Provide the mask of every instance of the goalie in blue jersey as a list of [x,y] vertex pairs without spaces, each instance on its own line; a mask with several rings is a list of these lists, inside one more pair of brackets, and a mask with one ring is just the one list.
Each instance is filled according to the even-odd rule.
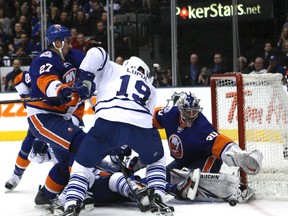
[[[224,163],[229,166],[239,167],[249,175],[256,175],[260,170],[263,156],[258,150],[248,151],[242,150],[233,140],[217,131],[207,119],[202,112],[202,109],[199,104],[200,100],[193,94],[191,92],[187,93],[183,92],[174,106],[159,107],[155,109],[153,121],[154,126],[159,129],[164,127],[166,134],[171,156],[174,160],[169,164],[167,166],[167,182],[173,182],[173,177],[178,176],[183,168],[190,170],[199,168],[202,172],[201,177],[205,177],[203,173],[219,173],[222,163]],[[227,186],[227,182],[220,186],[220,190],[215,192],[217,193],[223,188]],[[199,188],[203,182],[200,178]],[[223,173],[222,177],[226,178]]]

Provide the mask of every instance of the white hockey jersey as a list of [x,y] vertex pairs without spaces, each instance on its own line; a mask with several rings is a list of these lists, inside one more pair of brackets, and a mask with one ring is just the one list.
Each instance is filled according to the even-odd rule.
[[96,85],[97,95],[97,101],[95,115],[95,119],[102,118],[111,121],[127,123],[144,128],[152,128],[152,116],[156,101],[156,91],[153,85],[149,81],[147,77],[140,72],[115,63],[109,60],[109,56],[103,48],[98,47],[96,48],[91,48],[86,55],[79,68],[95,75],[94,81]]

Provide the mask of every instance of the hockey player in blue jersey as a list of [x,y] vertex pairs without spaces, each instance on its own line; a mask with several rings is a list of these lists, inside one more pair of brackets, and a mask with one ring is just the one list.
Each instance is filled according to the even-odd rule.
[[[38,56],[33,59],[29,69],[29,74],[31,78],[31,98],[48,97],[53,97],[58,96],[60,100],[50,101],[43,101],[27,103],[28,122],[30,129],[35,137],[50,144],[55,154],[58,163],[53,166],[49,173],[44,186],[40,188],[35,200],[35,204],[45,204],[58,195],[66,185],[69,179],[69,167],[73,164],[74,157],[85,134],[77,125],[83,116],[84,107],[82,101],[89,97],[87,85],[76,85],[75,82],[77,80],[76,71],[85,55],[82,52],[71,48],[71,37],[70,30],[63,26],[55,24],[49,27],[46,34],[48,49],[42,51]],[[93,93],[93,85],[90,86],[91,93]]]
[[[230,138],[216,131],[212,125],[203,114],[199,103],[200,101],[195,95],[191,93],[182,93],[175,106],[159,107],[155,109],[153,121],[154,126],[159,129],[164,127],[166,134],[171,156],[174,159],[171,163],[167,165],[167,181],[171,183],[171,173],[175,175],[175,170],[181,170],[182,168],[195,169],[200,168],[203,173],[219,173],[219,171],[223,162],[229,166],[234,166],[242,168],[247,174],[254,175],[260,171],[263,156],[258,150],[248,151],[241,150],[239,146]],[[201,178],[199,184],[201,187]]]
[[[223,162],[230,166],[239,166],[248,174],[256,174],[260,171],[262,158],[262,154],[256,150],[249,152],[244,151],[231,139],[223,134],[218,133],[212,125],[203,114],[199,103],[200,101],[195,95],[190,93],[182,93],[176,105],[171,107],[167,106],[163,108],[159,107],[155,110],[153,121],[155,127],[159,128],[163,128],[165,129],[171,156],[175,159],[168,166],[169,170],[176,168],[180,169],[184,167],[192,169],[199,168],[204,172],[218,173]],[[242,163],[243,157],[251,158],[251,163]]]
[[[159,132],[152,125],[152,116],[156,101],[156,91],[149,79],[149,68],[140,58],[133,56],[122,65],[119,65],[109,60],[109,56],[103,48],[97,47],[89,50],[81,64],[80,69],[80,81],[87,86],[91,86],[91,82],[84,77],[90,76],[95,76],[93,84],[95,81],[97,93],[97,100],[94,125],[89,131],[82,142],[73,164],[69,182],[67,189],[67,197],[65,205],[65,215],[79,215],[84,198],[87,191],[91,168],[96,166],[102,161],[104,157],[123,145],[127,145],[136,152],[143,158],[142,162],[147,165],[147,177],[148,187],[155,188],[155,193],[151,198],[152,205],[158,205],[165,193],[165,181],[166,177],[164,152]],[[174,211],[172,207],[168,207],[167,211]]]

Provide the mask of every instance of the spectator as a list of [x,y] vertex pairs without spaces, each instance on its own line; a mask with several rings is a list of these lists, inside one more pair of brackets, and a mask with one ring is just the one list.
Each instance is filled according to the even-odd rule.
[[1,44],[0,46],[0,66],[9,66],[11,65],[9,55],[8,57],[5,53],[5,50],[3,46]]
[[98,2],[100,1],[93,1],[92,3],[92,7],[89,13],[89,17],[88,20],[90,25],[92,26],[96,26],[97,21],[101,19],[102,14],[104,10],[100,3]]
[[72,6],[72,10],[69,18],[70,22],[71,23],[72,23],[76,22],[77,18],[77,14],[79,10],[80,11],[79,7],[75,2]]
[[105,26],[106,28],[107,26],[107,16],[108,16],[106,11],[104,10],[101,16],[101,20]]
[[32,31],[31,24],[31,20],[28,20],[26,16],[22,15],[19,17],[19,18],[18,22],[22,24],[23,30],[24,31],[26,32],[28,36],[31,36]]
[[28,36],[27,33],[23,32],[24,33],[21,33],[20,39],[20,43],[14,46],[14,50],[20,46],[23,48],[24,52],[27,56],[30,55],[33,49],[33,43]]
[[201,86],[208,86],[210,85],[210,81],[211,71],[208,67],[203,67],[200,71],[200,72],[198,80],[198,84]]
[[211,69],[211,74],[222,74],[228,72],[228,68],[227,67],[224,63],[223,61],[223,57],[221,53],[215,53],[214,56],[214,65]]
[[86,16],[84,12],[80,10],[80,11],[77,12],[77,19],[73,22],[71,23],[73,23],[73,27],[76,27],[78,31],[78,32],[82,32],[85,36],[90,35],[90,31],[91,27],[89,25],[88,21],[86,20]]
[[78,35],[78,31],[76,27],[71,27],[70,31],[71,33],[71,44],[73,49],[75,46],[77,46],[78,41],[77,40]]
[[77,39],[77,43],[73,46],[75,47],[71,46],[74,48],[80,50],[84,52],[86,51],[86,49],[90,43],[89,40],[86,40],[84,34],[80,32],[81,33],[78,33]]
[[69,15],[67,11],[63,11],[60,13],[60,17],[59,24],[66,27],[70,29],[71,28],[71,24],[69,20]]
[[284,27],[281,32],[281,34],[279,40],[277,44],[277,48],[281,51],[284,51],[285,49],[284,45],[286,41],[287,43],[288,41],[288,27]]
[[280,57],[280,63],[287,71],[288,69],[288,42],[287,42],[285,43],[284,44],[284,50],[285,51],[281,52],[279,59]]
[[5,47],[6,50],[8,47],[7,45],[11,39],[11,37],[7,34],[5,33],[1,27],[0,25],[0,45],[6,46]]
[[154,85],[157,87],[168,87],[172,86],[172,72],[171,68],[166,68],[165,70],[161,70],[161,68],[158,68],[157,73],[156,71],[155,81]]
[[124,60],[122,56],[117,56],[115,59],[115,63],[120,64],[118,65],[123,65]]
[[287,83],[286,82],[285,78],[286,74],[286,71],[284,67],[280,64],[279,57],[275,55],[271,55],[270,59],[269,60],[270,65],[269,65],[267,69],[267,73],[279,73],[283,75],[283,84]]
[[15,48],[15,54],[14,52],[11,56],[12,61],[13,59],[17,59],[21,60],[21,65],[25,65],[26,66],[30,65],[32,61],[32,58],[24,52],[24,50],[22,46],[17,46],[17,48]]
[[267,69],[265,69],[264,64],[264,59],[261,57],[256,57],[256,58],[253,65],[254,65],[254,70],[249,73],[252,74],[262,74],[267,73]]
[[198,55],[194,53],[193,52],[190,56],[190,62],[189,66],[185,67],[183,71],[183,73],[181,77],[181,82],[183,86],[194,86],[198,85],[198,79],[200,71],[200,67],[198,64]]
[[3,8],[0,8],[0,25],[5,33],[9,35],[13,34],[12,33],[11,24],[11,19],[7,17]]
[[20,17],[22,15],[26,16],[26,17],[29,23],[32,17],[30,9],[30,7],[29,7],[27,2],[25,2],[21,5],[20,10],[20,15],[17,17]]
[[238,72],[241,72],[243,74],[249,74],[250,72],[250,70],[247,63],[247,59],[243,56],[240,56],[238,59]]
[[20,22],[16,22],[14,26],[14,28],[12,32],[12,37],[8,44],[8,54],[11,56],[13,54],[14,50],[14,46],[16,46],[16,45],[20,44],[20,39],[21,35],[23,32],[23,28],[21,23]]
[[52,7],[50,13],[50,15],[48,19],[51,23],[52,24],[59,24],[60,20],[60,10],[56,7]]
[[107,50],[107,31],[106,27],[103,22],[104,21],[101,20],[97,21],[97,27],[95,31],[93,33],[93,38],[91,39],[91,43],[96,44],[102,47],[106,50]]
[[18,59],[14,59],[13,62],[12,67],[13,65],[13,70],[6,75],[5,86],[5,88],[4,88],[6,92],[17,92],[14,85],[14,81],[15,77],[21,73],[22,72],[21,67],[21,61]]
[[21,14],[21,5],[19,0],[15,0],[13,3],[12,14],[13,14],[13,18],[19,17]]
[[271,56],[273,53],[273,47],[271,42],[266,42],[264,46],[264,53],[263,53],[259,55],[258,56],[262,57],[264,60],[264,66],[266,69],[269,65],[269,60]]

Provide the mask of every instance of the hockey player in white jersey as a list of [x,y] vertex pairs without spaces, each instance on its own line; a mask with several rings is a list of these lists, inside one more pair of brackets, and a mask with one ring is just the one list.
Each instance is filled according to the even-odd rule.
[[[67,189],[67,196],[64,215],[79,215],[83,200],[87,191],[90,173],[92,168],[98,165],[106,155],[113,154],[113,151],[124,145],[128,145],[132,149],[139,154],[142,159],[142,163],[147,164],[146,173],[148,187],[154,188],[155,192],[151,197],[151,209],[161,203],[165,193],[165,184],[166,174],[164,152],[160,136],[158,130],[152,127],[152,116],[156,101],[156,93],[155,89],[149,80],[149,67],[139,58],[134,56],[124,62],[123,65],[119,65],[109,60],[109,56],[103,48],[97,47],[89,50],[82,62],[78,74],[79,78],[78,83],[83,84],[90,88],[91,82],[86,77],[95,76],[94,81],[96,85],[97,95],[97,103],[95,109],[95,123],[83,140],[73,165]],[[173,207],[168,206],[165,210],[172,212],[174,211]]]

